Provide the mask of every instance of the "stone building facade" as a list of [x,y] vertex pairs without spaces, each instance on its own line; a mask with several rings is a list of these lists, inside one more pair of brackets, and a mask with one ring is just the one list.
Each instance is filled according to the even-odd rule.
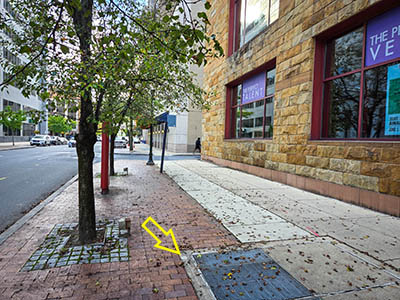
[[307,190],[394,215],[400,216],[400,78],[400,6],[399,1],[383,0],[278,0],[261,1],[239,0],[211,0],[212,7],[208,13],[211,23],[210,32],[215,33],[225,51],[225,58],[211,60],[205,67],[205,87],[213,104],[209,111],[203,111],[202,158],[217,163]]
[[[3,111],[7,107],[11,107],[12,111],[17,111],[21,110],[27,112],[32,110],[41,111],[47,115],[47,109],[45,104],[36,93],[33,93],[27,97],[22,94],[21,90],[12,84],[8,84],[6,88],[0,90],[0,111]],[[29,117],[23,123],[20,129],[13,131],[0,124],[0,142],[9,142],[13,140],[12,135],[14,135],[14,141],[27,141],[38,131],[42,134],[48,134],[48,126],[47,121],[41,121],[39,124],[35,125]],[[28,62],[26,58],[21,55],[16,55],[10,52],[5,46],[0,47],[0,59],[7,60],[12,63],[18,65],[26,64]],[[0,0],[0,14],[7,14],[12,16],[13,14],[9,0]],[[7,70],[0,66],[0,81],[1,83],[9,79],[11,75]],[[10,32],[6,30],[0,30],[0,39],[11,39]]]

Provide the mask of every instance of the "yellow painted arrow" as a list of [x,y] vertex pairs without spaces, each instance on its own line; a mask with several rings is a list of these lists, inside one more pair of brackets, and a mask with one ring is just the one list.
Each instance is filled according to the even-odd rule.
[[[170,231],[165,231],[152,217],[148,217],[145,222],[143,222],[141,226],[158,242],[153,246],[156,248],[180,255],[181,254],[174,235],[172,229],[168,230]],[[151,222],[166,236],[171,236],[173,243],[175,247],[175,250],[165,247],[164,247],[160,245],[162,242],[151,230],[146,227],[147,222]]]

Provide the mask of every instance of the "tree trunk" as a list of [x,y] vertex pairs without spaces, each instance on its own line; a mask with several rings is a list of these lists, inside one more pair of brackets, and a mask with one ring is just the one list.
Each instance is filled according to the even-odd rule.
[[[78,167],[79,177],[79,240],[83,245],[96,239],[96,228],[95,207],[93,181],[93,165],[94,151],[93,149],[97,139],[96,135],[97,125],[92,121],[94,114],[91,92],[90,88],[85,88],[80,98],[80,110],[79,133],[76,138],[77,142]],[[87,70],[84,65],[89,65],[91,53],[90,46],[92,35],[93,0],[80,0],[79,5],[71,3],[70,12],[76,32],[80,42],[81,60],[84,64],[81,69],[81,74],[79,81],[82,86],[87,86],[87,78],[91,76],[84,76]]]
[[[96,130],[92,130],[93,124],[88,124],[87,119],[82,121],[82,114],[79,127],[79,133],[77,136],[77,149],[78,161],[79,183],[79,239],[81,243],[86,244],[96,239],[96,226],[95,205],[93,181],[93,163],[94,153],[93,148],[96,141]],[[84,129],[85,125],[89,128]]]
[[110,176],[114,176],[115,175],[114,162],[114,154],[115,144],[116,134],[111,134],[110,139],[111,140],[109,156],[110,166]]
[[15,146],[14,139],[14,130],[11,130],[12,136],[12,142],[13,146]]

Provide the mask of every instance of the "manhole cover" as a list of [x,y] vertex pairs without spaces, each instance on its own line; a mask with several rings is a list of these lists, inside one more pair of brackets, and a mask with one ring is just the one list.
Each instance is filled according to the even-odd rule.
[[311,292],[269,257],[260,249],[245,251],[233,251],[222,254],[216,253],[211,253],[200,255],[193,255],[204,277],[211,289],[217,299],[247,299],[251,300],[262,299],[271,299],[278,300],[293,299],[301,297],[312,296]]

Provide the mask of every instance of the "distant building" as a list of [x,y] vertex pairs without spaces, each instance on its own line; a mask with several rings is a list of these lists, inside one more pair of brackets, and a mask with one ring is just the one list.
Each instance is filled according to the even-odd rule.
[[[195,140],[202,135],[202,128],[201,124],[202,114],[201,109],[190,106],[190,99],[188,99],[189,109],[187,112],[170,112],[169,130],[167,136],[166,148],[168,151],[181,153],[192,152],[195,147]],[[162,148],[164,124],[161,124],[154,127],[153,145],[157,148]],[[192,64],[189,68],[191,72],[195,73],[196,77],[195,79],[201,88],[203,85],[203,68]],[[149,5],[151,9],[156,9],[161,12],[167,1],[165,0],[150,0]],[[204,2],[200,1],[195,4],[190,4],[192,16],[197,17],[197,13],[204,10]],[[148,130],[143,130],[143,136],[147,143],[149,142]],[[183,17],[180,22],[184,22]]]
[[222,59],[211,60],[205,67],[205,90],[211,95],[212,109],[203,114],[202,158],[224,165],[297,187],[398,216],[400,215],[400,2],[391,0],[375,0],[371,1],[311,0],[296,1],[290,0],[211,0],[209,33],[215,33],[227,55]]
[[[32,110],[42,111],[47,112],[45,104],[36,93],[32,93],[29,97],[24,97],[19,89],[11,85],[10,84],[7,88],[0,92],[0,111],[3,111],[6,106],[10,106],[14,111],[19,110],[29,111]],[[16,131],[15,141],[21,141],[28,140],[33,135],[35,131],[39,131],[42,135],[48,132],[47,121],[44,121],[37,125],[32,124],[31,120],[27,119],[23,124],[20,129]],[[4,58],[17,65],[22,64],[27,62],[25,58],[22,56],[15,55],[5,48],[1,48],[0,55]],[[0,125],[0,142],[11,141],[11,130]],[[8,0],[0,0],[0,13],[13,15],[10,4]],[[0,82],[3,82],[9,78],[10,74],[0,66]],[[7,39],[11,38],[7,32],[0,32],[0,39]]]

